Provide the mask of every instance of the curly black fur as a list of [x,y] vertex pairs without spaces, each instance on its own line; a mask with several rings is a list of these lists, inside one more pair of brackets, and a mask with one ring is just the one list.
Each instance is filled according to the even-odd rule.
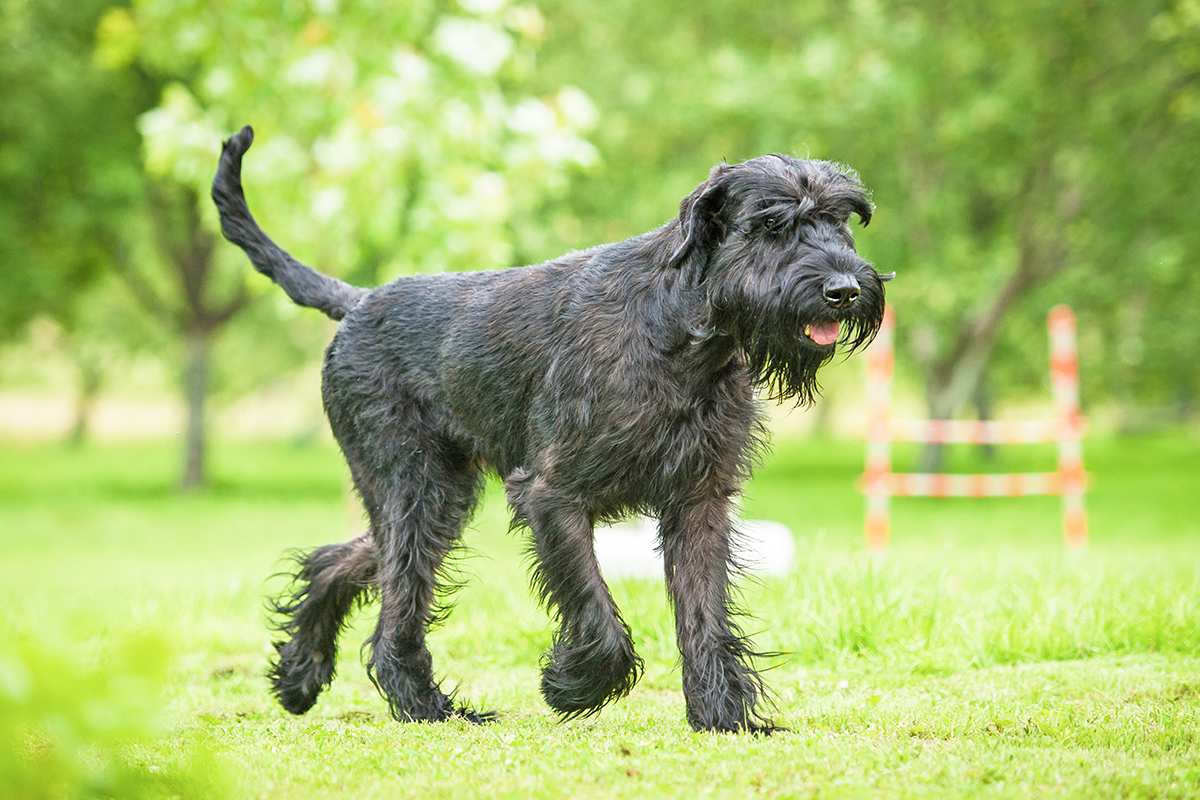
[[325,546],[293,556],[297,569],[287,590],[281,595],[269,601],[267,605],[274,616],[273,629],[287,637],[275,642],[276,658],[271,662],[268,673],[273,692],[285,709],[295,714],[303,714],[315,703],[319,694],[333,679],[336,666],[337,640],[347,615],[353,607],[367,599],[375,585],[375,547],[370,536],[365,534],[349,542]]
[[[866,225],[873,209],[859,178],[845,166],[776,155],[719,167],[682,202],[678,217],[649,233],[520,269],[406,277],[367,292],[319,274],[282,252],[256,225],[241,193],[240,162],[253,137],[247,127],[225,144],[212,190],[226,236],[297,302],[343,320],[324,357],[324,407],[370,518],[370,537],[317,549],[302,559],[294,590],[276,605],[284,635],[271,674],[275,693],[287,709],[300,714],[332,679],[337,635],[346,614],[371,586],[382,602],[377,626],[368,643],[368,671],[397,720],[490,719],[454,701],[436,682],[424,635],[445,607],[436,601],[446,562],[475,506],[484,470],[504,478],[516,526],[530,528],[534,588],[557,619],[558,630],[542,664],[542,695],[563,718],[592,714],[631,690],[642,671],[629,632],[599,572],[592,545],[593,524],[637,511],[657,515],[682,662],[688,721],[697,730],[768,732],[776,729],[761,711],[766,690],[752,663],[756,654],[734,620],[731,499],[749,475],[764,436],[754,390],[807,404],[818,392],[817,371],[840,349],[848,353],[867,344],[881,325],[885,277],[856,254],[848,222],[853,213]],[[837,322],[840,342],[821,344]]]
[[530,526],[536,533],[530,551],[533,588],[543,603],[554,610],[559,624],[551,649],[543,656],[541,691],[546,702],[565,719],[595,714],[607,703],[629,693],[641,675],[642,661],[634,651],[629,627],[623,621],[602,578],[592,548],[593,523],[583,505],[554,493],[546,483],[520,468],[506,481],[509,502],[514,511],[513,527]]

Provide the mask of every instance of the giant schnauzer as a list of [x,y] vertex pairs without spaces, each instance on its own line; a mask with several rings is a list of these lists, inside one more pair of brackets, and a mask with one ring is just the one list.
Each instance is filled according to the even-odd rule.
[[322,392],[325,409],[369,518],[370,532],[347,543],[326,545],[301,556],[297,580],[277,606],[284,636],[270,674],[277,699],[290,713],[306,712],[333,677],[338,636],[348,611],[365,596],[379,594],[381,609],[369,646],[368,672],[398,721],[491,718],[455,702],[435,680],[425,631],[446,610],[438,595],[445,562],[479,498],[482,475],[490,469],[504,480],[515,524],[532,531],[533,584],[559,625],[542,665],[541,692],[562,718],[589,715],[632,689],[642,669],[629,632],[601,575],[593,550],[593,525],[635,512],[656,515],[682,664],[688,723],[697,730],[769,732],[774,728],[761,709],[765,687],[752,664],[754,652],[734,620],[731,579],[737,570],[730,509],[764,440],[755,392],[810,404],[818,389],[816,374],[841,345],[847,353],[868,343],[881,325],[886,279],[856,253],[849,223],[852,213],[867,225],[873,206],[853,170],[833,163],[774,155],[719,166],[681,203],[678,216],[651,232],[523,268],[403,277],[373,290],[355,287],[302,265],[270,240],[251,217],[240,182],[241,161],[254,136],[248,126],[224,143],[212,189],[224,235],[296,302],[342,321],[324,357]]

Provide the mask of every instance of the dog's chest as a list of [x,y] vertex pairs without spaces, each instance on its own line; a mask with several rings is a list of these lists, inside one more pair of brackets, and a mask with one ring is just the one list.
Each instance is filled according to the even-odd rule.
[[664,382],[657,385],[627,385],[607,398],[597,398],[591,414],[577,427],[568,425],[558,429],[557,468],[570,475],[579,492],[590,497],[601,513],[648,506],[662,506],[680,495],[713,483],[719,490],[736,486],[758,417],[749,385],[736,375],[697,390],[679,382]]

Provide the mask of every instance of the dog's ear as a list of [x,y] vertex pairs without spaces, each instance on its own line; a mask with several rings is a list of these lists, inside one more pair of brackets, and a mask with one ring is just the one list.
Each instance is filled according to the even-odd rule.
[[728,177],[733,168],[723,163],[713,167],[708,178],[681,202],[679,217],[681,241],[669,259],[668,266],[680,267],[694,251],[708,251],[726,236],[726,221],[722,212],[728,199]]

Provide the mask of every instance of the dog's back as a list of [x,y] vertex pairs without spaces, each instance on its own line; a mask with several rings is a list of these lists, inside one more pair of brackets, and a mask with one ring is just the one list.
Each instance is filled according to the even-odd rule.
[[328,412],[358,414],[384,397],[420,408],[439,429],[502,475],[523,463],[532,407],[556,363],[576,345],[586,344],[569,323],[578,299],[607,280],[594,272],[596,256],[603,248],[569,254],[541,265],[486,271],[401,277],[368,293],[345,317],[327,351],[322,385]]

